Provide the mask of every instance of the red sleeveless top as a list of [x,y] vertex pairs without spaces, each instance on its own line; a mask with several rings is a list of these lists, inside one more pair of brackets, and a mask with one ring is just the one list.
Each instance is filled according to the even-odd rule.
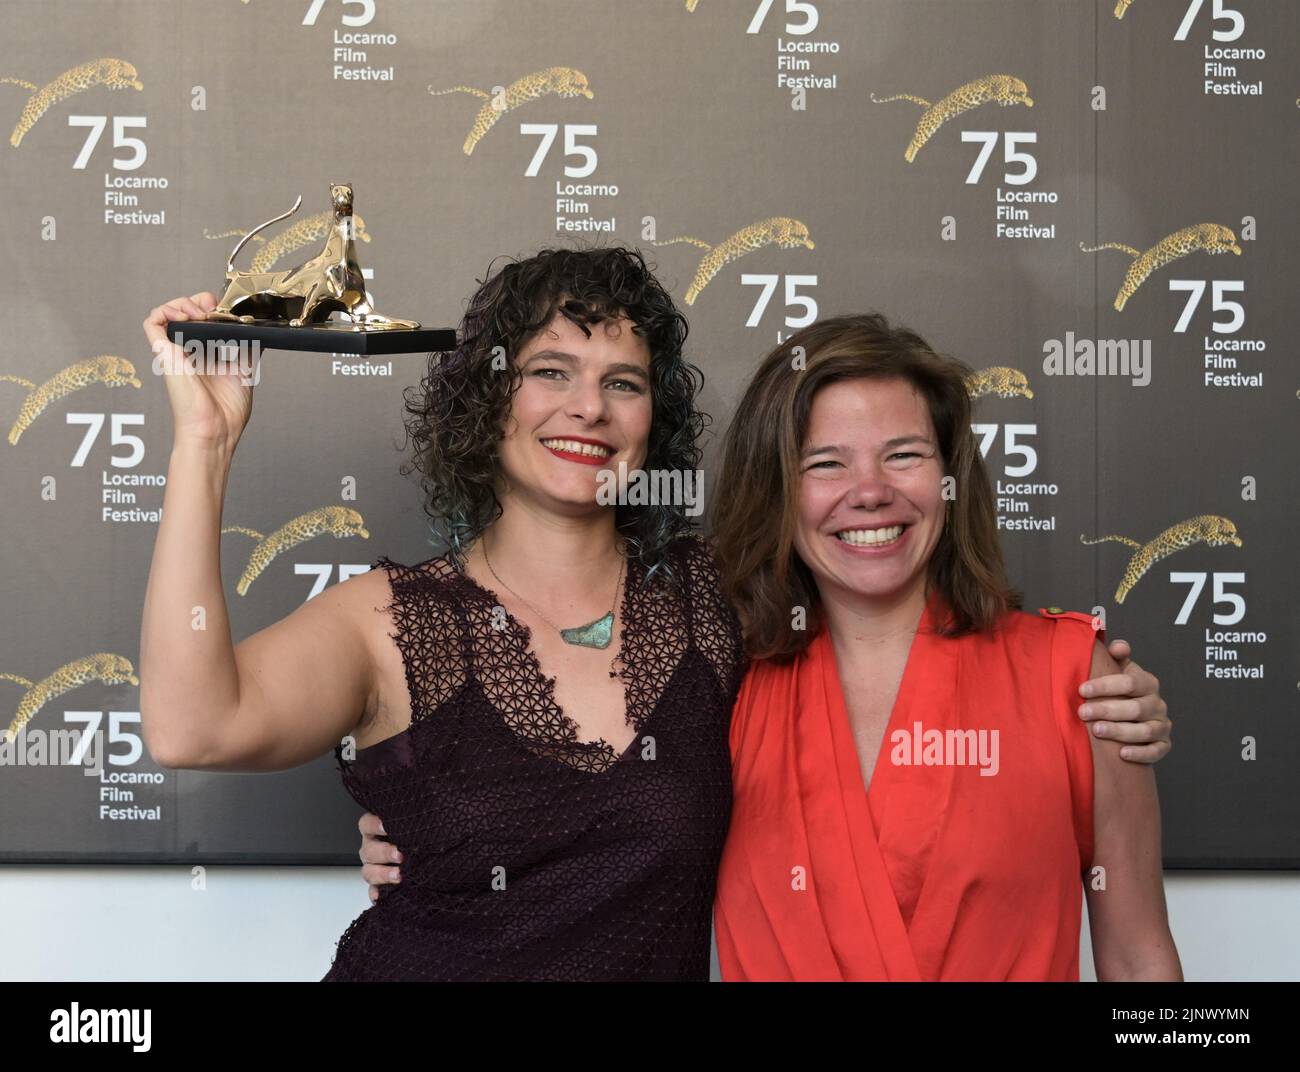
[[719,873],[714,921],[723,980],[1077,980],[1083,876],[1092,856],[1093,775],[1089,732],[1077,715],[1078,685],[1089,677],[1096,634],[1089,616],[1070,612],[1041,617],[1012,612],[993,631],[948,639],[932,631],[941,602],[930,599],[914,640],[867,793],[864,786],[830,636],[824,625],[805,652],[785,666],[766,661],[752,665],[740,692],[730,731],[734,792],[732,819]]

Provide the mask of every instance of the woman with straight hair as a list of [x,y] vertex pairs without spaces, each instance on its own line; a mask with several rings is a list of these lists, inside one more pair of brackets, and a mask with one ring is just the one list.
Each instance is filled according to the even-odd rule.
[[728,429],[711,515],[723,591],[739,613],[751,665],[731,720],[733,814],[720,869],[715,917],[723,980],[1077,980],[1083,890],[1087,892],[1094,962],[1099,980],[1182,979],[1163,897],[1158,801],[1151,769],[1122,761],[1114,746],[1089,734],[1075,711],[1084,680],[1117,671],[1090,616],[1052,608],[1030,616],[1009,584],[998,539],[993,491],[970,426],[965,366],[935,353],[922,338],[874,314],[826,319],[790,336],[760,364]]

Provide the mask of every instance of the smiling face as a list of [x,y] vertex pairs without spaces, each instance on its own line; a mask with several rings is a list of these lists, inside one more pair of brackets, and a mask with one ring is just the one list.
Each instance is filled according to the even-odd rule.
[[924,583],[925,568],[941,536],[946,509],[941,493],[944,464],[925,397],[903,378],[837,380],[818,391],[813,400],[799,460],[798,517],[794,546],[824,595],[836,590],[851,597],[887,600],[897,599]]
[[621,461],[631,470],[641,467],[646,457],[652,414],[649,347],[626,318],[587,325],[590,336],[560,312],[522,347],[515,361],[522,379],[515,393],[500,448],[500,463],[506,494],[523,497],[544,510],[571,515],[609,507],[597,505],[600,470],[618,468]]

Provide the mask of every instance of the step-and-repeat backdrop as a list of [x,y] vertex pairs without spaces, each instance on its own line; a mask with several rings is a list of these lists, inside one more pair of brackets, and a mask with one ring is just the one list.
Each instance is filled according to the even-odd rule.
[[[0,860],[356,862],[356,812],[329,757],[294,772],[259,776],[161,770],[141,746],[137,671],[140,614],[171,444],[170,409],[139,325],[150,308],[175,295],[222,288],[225,259],[240,235],[305,198],[297,215],[251,239],[242,266],[288,269],[319,252],[329,220],[329,183],[353,184],[361,255],[379,311],[452,327],[493,258],[560,244],[631,244],[644,251],[691,321],[689,355],[707,374],[703,405],[723,427],[761,354],[819,316],[879,309],[972,366],[976,433],[995,482],[1003,543],[1028,603],[1098,611],[1160,677],[1177,724],[1175,752],[1157,769],[1170,866],[1295,867],[1300,863],[1296,544],[1299,391],[1295,278],[1300,5],[1280,0],[101,0],[8,0],[0,43],[5,329],[0,336],[0,727],[19,735],[0,749]],[[237,641],[385,555],[413,563],[431,556],[417,485],[403,474],[402,389],[418,381],[426,355],[371,358],[275,351],[264,358],[252,419],[236,456],[223,518],[222,573]],[[99,770],[76,752],[102,741]]]

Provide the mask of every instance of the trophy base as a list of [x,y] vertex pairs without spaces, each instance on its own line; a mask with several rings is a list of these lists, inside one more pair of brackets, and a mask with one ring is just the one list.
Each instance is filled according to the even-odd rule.
[[178,335],[187,340],[199,340],[207,344],[257,342],[261,348],[329,353],[343,353],[363,356],[452,351],[456,346],[455,330],[451,329],[358,329],[344,323],[334,322],[293,327],[282,321],[265,321],[190,320],[167,322],[167,337],[175,343]]

